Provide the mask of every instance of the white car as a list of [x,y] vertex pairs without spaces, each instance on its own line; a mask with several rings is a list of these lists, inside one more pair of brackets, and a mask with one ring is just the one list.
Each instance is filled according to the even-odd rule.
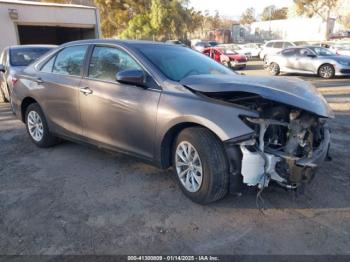
[[265,62],[268,55],[272,55],[277,53],[281,51],[286,48],[295,46],[299,46],[308,45],[308,43],[303,41],[292,41],[276,40],[272,40],[267,42],[263,45],[263,46],[259,56],[261,60],[262,60]]
[[350,56],[350,42],[341,42],[337,43],[332,43],[329,48],[331,50],[337,54],[340,55]]
[[261,45],[257,43],[249,43],[245,44],[239,45],[242,50],[247,53],[250,53],[252,57],[259,57],[261,50]]

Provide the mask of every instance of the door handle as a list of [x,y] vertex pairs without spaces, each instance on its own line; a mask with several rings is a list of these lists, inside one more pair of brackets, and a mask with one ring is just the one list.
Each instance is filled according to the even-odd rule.
[[93,93],[93,89],[92,91],[89,87],[83,87],[85,88],[80,88],[80,92],[84,94],[85,95],[89,95]]

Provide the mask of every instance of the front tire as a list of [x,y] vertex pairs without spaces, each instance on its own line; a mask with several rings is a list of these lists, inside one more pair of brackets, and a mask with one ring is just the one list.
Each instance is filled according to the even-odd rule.
[[325,64],[321,66],[320,67],[318,71],[319,76],[322,78],[326,79],[330,79],[334,77],[335,75],[335,71],[334,67],[330,64]]
[[268,68],[271,75],[276,76],[280,74],[280,68],[278,64],[273,62],[269,65],[269,68]]
[[49,131],[46,119],[40,107],[37,103],[34,103],[29,105],[26,111],[25,118],[26,129],[33,143],[39,147],[45,148],[50,147],[58,143],[58,139]]
[[228,163],[222,143],[212,132],[204,128],[198,127],[184,129],[177,137],[173,152],[173,164],[175,175],[179,185],[186,196],[194,202],[201,204],[207,204],[223,198],[228,193],[229,180]]

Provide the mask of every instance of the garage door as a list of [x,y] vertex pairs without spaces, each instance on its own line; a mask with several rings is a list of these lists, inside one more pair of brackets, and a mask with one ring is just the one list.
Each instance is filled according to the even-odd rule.
[[63,27],[41,26],[18,25],[18,31],[20,44],[54,44],[58,45],[70,41],[88,39],[95,38],[95,28],[77,28]]

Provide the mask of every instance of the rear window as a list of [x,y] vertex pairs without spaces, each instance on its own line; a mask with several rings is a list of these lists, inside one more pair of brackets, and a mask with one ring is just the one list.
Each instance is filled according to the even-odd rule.
[[10,49],[10,65],[15,66],[27,66],[36,60],[51,49],[52,48],[41,47],[39,48],[20,48]]

